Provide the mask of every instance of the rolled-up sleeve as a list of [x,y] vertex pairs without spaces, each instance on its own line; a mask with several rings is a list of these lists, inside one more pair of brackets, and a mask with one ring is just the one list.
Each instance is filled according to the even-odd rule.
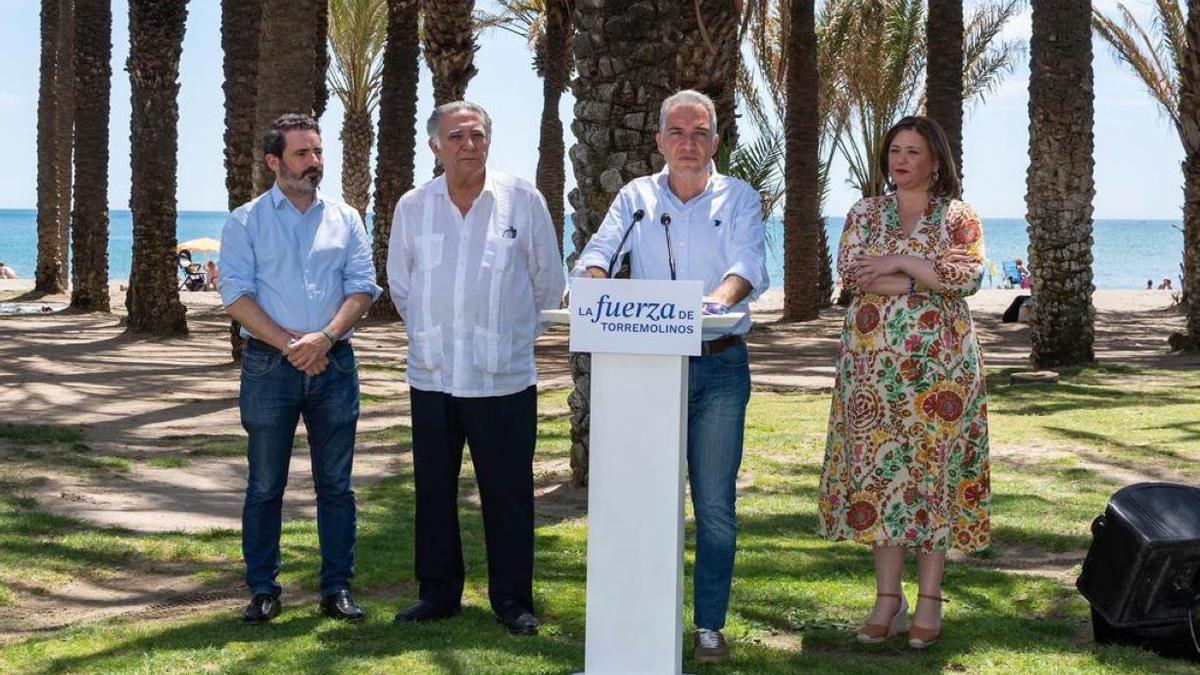
[[530,196],[528,207],[531,211],[531,243],[532,251],[530,269],[536,307],[540,310],[560,308],[565,284],[562,261],[552,220],[543,197],[535,191]]
[[765,231],[762,215],[761,197],[751,189],[747,189],[747,195],[739,199],[734,221],[734,232],[732,233],[730,265],[723,276],[735,275],[745,279],[753,289],[744,301],[753,302],[769,287],[769,278],[766,266]]
[[255,272],[255,252],[247,231],[248,210],[244,207],[236,210],[229,215],[222,229],[219,262],[218,290],[224,307],[228,307],[244,296],[256,297]]
[[934,270],[942,287],[941,295],[964,297],[974,294],[981,286],[985,256],[983,231],[981,221],[969,205],[956,201],[951,203],[947,213],[946,228],[951,246],[964,250],[971,260],[959,263],[951,263],[941,259],[934,263]]
[[390,294],[394,305],[402,320],[407,321],[407,315],[412,263],[411,251],[406,244],[406,221],[404,215],[404,205],[413,198],[406,196],[398,200],[394,212],[389,240],[386,268]]
[[620,191],[610,206],[608,212],[597,231],[586,245],[576,264],[576,273],[589,267],[599,267],[607,272],[610,261],[618,246],[632,217],[630,210],[630,200],[626,191],[632,189],[628,186]]
[[376,282],[376,273],[373,262],[371,248],[366,236],[366,229],[358,212],[352,210],[347,220],[350,231],[348,241],[347,259],[343,275],[343,293],[345,297],[358,293],[369,294],[373,303],[381,295],[382,289]]

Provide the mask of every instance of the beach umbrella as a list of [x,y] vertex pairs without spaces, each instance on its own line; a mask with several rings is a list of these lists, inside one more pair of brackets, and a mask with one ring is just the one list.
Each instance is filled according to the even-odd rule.
[[184,241],[177,245],[177,253],[185,249],[193,253],[203,252],[204,253],[214,253],[219,252],[220,246],[220,242],[214,239],[205,237]]

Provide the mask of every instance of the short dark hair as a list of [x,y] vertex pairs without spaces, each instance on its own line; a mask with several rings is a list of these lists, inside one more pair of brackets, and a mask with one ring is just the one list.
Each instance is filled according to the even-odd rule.
[[880,150],[879,165],[882,174],[885,178],[887,187],[891,192],[896,189],[889,176],[888,167],[889,149],[895,137],[900,131],[907,130],[915,131],[923,137],[938,166],[935,179],[930,190],[934,196],[956,199],[961,196],[961,185],[948,139],[942,127],[933,119],[923,116],[905,116],[889,129]]
[[287,132],[298,130],[315,130],[319,136],[321,132],[319,125],[315,119],[308,115],[292,113],[288,113],[277,118],[263,136],[263,156],[270,154],[281,158],[285,149],[285,136]]

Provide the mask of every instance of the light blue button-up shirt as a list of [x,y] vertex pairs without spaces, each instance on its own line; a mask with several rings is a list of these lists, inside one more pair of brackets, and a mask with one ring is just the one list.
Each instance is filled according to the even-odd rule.
[[[331,321],[347,296],[356,293],[368,293],[374,302],[382,292],[377,284],[371,249],[361,217],[352,207],[317,194],[312,205],[302,214],[275,185],[267,192],[230,213],[222,231],[218,288],[226,308],[245,295],[253,298],[262,310],[285,330],[307,333],[320,331]],[[250,335],[243,327],[242,336]]]
[[[643,217],[629,237],[622,252],[632,252],[631,272],[634,279],[670,279],[669,253],[673,254],[678,280],[702,280],[705,295],[714,292],[730,274],[740,276],[752,286],[751,294],[729,309],[747,314],[739,323],[729,329],[704,329],[702,339],[709,340],[731,333],[745,334],[751,326],[749,305],[769,287],[769,280],[765,262],[765,234],[760,194],[743,180],[719,174],[712,168],[705,191],[684,204],[671,190],[668,183],[668,169],[664,168],[660,173],[635,179],[624,186],[614,200],[606,217],[579,257],[574,275],[582,275],[588,266],[606,269],[636,211],[643,210]],[[662,219],[665,213],[670,217],[670,249]]]

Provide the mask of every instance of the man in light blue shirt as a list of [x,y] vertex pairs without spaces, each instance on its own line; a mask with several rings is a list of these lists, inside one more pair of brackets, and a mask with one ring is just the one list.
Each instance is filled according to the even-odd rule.
[[290,114],[278,118],[264,137],[264,161],[277,177],[271,190],[231,213],[222,231],[219,289],[227,313],[242,325],[242,334],[247,340],[242,362],[239,405],[242,423],[248,434],[249,475],[243,514],[243,553],[251,601],[243,616],[245,623],[264,623],[279,615],[281,506],[297,424],[302,415],[307,429],[317,501],[317,518],[322,560],[320,585],[322,613],[332,618],[359,623],[365,617],[350,597],[349,580],[353,576],[356,535],[356,507],[350,479],[359,407],[359,380],[349,334],[372,302],[380,295],[363,222],[355,209],[321,195],[316,189],[324,173],[320,129],[310,116]]
[[703,331],[702,356],[689,358],[688,440],[688,470],[697,529],[694,589],[694,660],[699,663],[722,663],[730,658],[722,631],[726,620],[736,548],[736,479],[742,455],[744,419],[750,392],[748,353],[742,336],[750,329],[749,303],[768,287],[761,199],[749,183],[717,173],[711,161],[718,147],[716,111],[709,97],[689,89],[670,96],[662,103],[657,145],[667,164],[662,172],[630,181],[618,194],[600,228],[579,256],[575,273],[607,279],[622,238],[629,231],[628,246],[619,253],[630,252],[632,278],[694,280],[703,281],[705,313],[746,312],[746,317],[729,329]]

